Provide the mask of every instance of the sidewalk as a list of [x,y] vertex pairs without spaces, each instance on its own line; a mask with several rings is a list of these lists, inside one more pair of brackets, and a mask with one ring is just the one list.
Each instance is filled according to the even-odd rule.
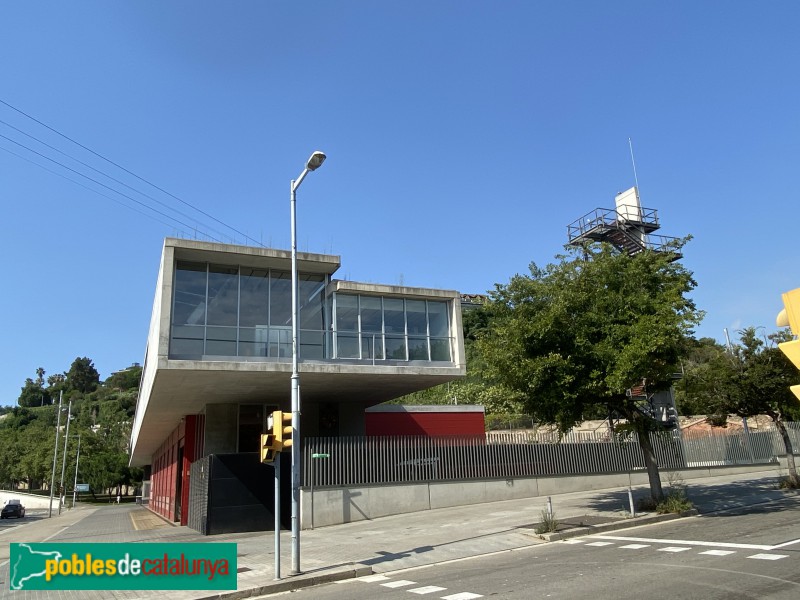
[[[57,591],[51,592],[9,591],[8,542],[234,542],[238,544],[238,590],[229,592],[170,592],[170,598],[187,599],[220,597],[240,598],[273,593],[339,579],[389,571],[546,543],[534,531],[548,498],[538,497],[406,514],[300,532],[302,576],[290,577],[291,559],[290,531],[281,534],[281,561],[283,580],[274,582],[274,540],[272,532],[203,536],[190,529],[169,524],[139,505],[81,506],[57,518],[40,520],[0,533],[0,598],[29,599],[117,599],[156,598],[165,594],[158,591]],[[777,500],[796,493],[776,489],[777,469],[742,475],[691,480],[688,485],[688,495],[701,515],[732,508]],[[551,495],[553,509],[559,521],[575,524],[594,525],[613,523],[615,528],[640,525],[647,517],[630,519],[627,488]],[[648,495],[647,487],[633,489],[635,501]],[[586,534],[586,530],[574,530],[575,534]]]

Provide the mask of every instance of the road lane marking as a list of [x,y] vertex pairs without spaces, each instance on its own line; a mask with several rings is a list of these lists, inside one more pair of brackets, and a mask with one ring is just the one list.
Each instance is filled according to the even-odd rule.
[[381,584],[382,586],[390,588],[397,588],[404,587],[417,584],[415,582],[407,580],[397,580]]
[[642,538],[632,537],[598,535],[593,537],[601,539],[636,542],[643,542],[661,544],[677,544],[684,545],[741,549],[764,550],[772,550],[776,547],[769,545],[746,544],[717,542],[697,541],[666,539]]
[[788,557],[787,555],[760,553],[755,555],[749,556],[746,558],[761,560],[777,560]]
[[441,600],[473,600],[477,598],[481,598],[484,596],[477,594],[466,592],[461,593],[455,594],[441,597]]
[[380,574],[374,574],[372,575],[364,576],[357,578],[359,582],[360,581],[370,583],[384,581],[388,581],[390,577]]
[[640,549],[650,547],[650,544],[627,544],[629,545],[620,546],[621,549]]
[[445,591],[447,588],[436,586],[426,586],[418,588],[407,590],[408,592],[417,594],[422,595],[436,592]]
[[699,554],[704,555],[721,556],[725,556],[735,554],[735,551],[727,550],[709,550],[707,551],[699,552]]
[[776,549],[781,548],[799,543],[800,543],[800,539],[790,541],[786,542],[773,546],[771,549]]
[[580,544],[585,542],[585,540],[584,539],[576,538],[572,538],[574,539],[562,540],[562,543],[567,544]]
[[677,553],[690,550],[692,548],[688,547],[670,546],[658,549],[658,551],[666,552]]

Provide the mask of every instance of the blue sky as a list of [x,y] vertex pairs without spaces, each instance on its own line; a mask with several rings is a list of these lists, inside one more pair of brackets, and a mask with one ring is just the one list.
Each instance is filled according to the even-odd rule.
[[[2,247],[6,274],[0,301],[5,337],[0,358],[0,404],[14,404],[24,381],[41,365],[49,374],[67,370],[76,356],[91,357],[102,376],[142,360],[163,237],[206,235],[245,244],[245,235],[268,246],[289,249],[289,185],[313,149],[325,150],[329,159],[298,191],[298,249],[342,255],[341,278],[483,293],[535,263],[545,264],[564,248],[567,224],[597,207],[612,207],[614,195],[634,184],[628,141],[632,138],[643,206],[658,209],[664,235],[694,235],[683,260],[699,283],[693,297],[707,315],[696,334],[723,339],[723,331],[754,325],[773,331],[781,292],[800,286],[794,228],[799,210],[800,80],[797,75],[800,6],[797,2],[684,1],[400,1],[192,2],[19,2],[0,5],[2,75],[0,118],[0,192],[3,213]],[[11,108],[18,109],[95,152],[82,149]],[[86,179],[18,145],[24,145],[97,181]],[[238,231],[230,230],[178,201],[176,197]]]

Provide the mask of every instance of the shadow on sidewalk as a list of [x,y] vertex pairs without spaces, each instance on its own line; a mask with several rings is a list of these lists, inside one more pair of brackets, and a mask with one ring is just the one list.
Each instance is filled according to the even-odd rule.
[[357,561],[361,564],[369,566],[391,562],[434,551],[446,547],[466,542],[470,542],[502,534],[515,532],[520,529],[516,527],[512,527],[507,529],[470,537],[450,541],[434,545],[426,545],[417,547],[402,551],[394,552],[379,550],[375,552],[380,557]]
[[[769,476],[757,479],[714,484],[692,485],[691,480],[685,483],[687,496],[702,515],[717,517],[733,516],[737,514],[754,514],[776,512],[800,508],[800,496],[797,492],[777,489],[777,477]],[[603,513],[626,513],[630,510],[627,490],[623,489],[601,493],[588,502],[587,507],[591,510]],[[638,507],[638,501],[649,497],[649,488],[633,489],[634,505]],[[786,501],[779,503],[770,502],[779,499]],[[665,482],[664,489],[668,492],[669,486]]]

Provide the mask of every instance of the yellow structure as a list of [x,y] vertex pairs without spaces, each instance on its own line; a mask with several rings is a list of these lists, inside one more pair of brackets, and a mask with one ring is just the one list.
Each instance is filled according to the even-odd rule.
[[[784,327],[788,326],[795,338],[800,335],[800,287],[791,291],[782,294],[784,308],[778,315],[776,319],[776,325],[780,327]],[[780,349],[799,370],[800,368],[800,340],[794,339],[794,340],[778,344]],[[795,385],[790,388],[795,396],[800,400],[800,385]]]

